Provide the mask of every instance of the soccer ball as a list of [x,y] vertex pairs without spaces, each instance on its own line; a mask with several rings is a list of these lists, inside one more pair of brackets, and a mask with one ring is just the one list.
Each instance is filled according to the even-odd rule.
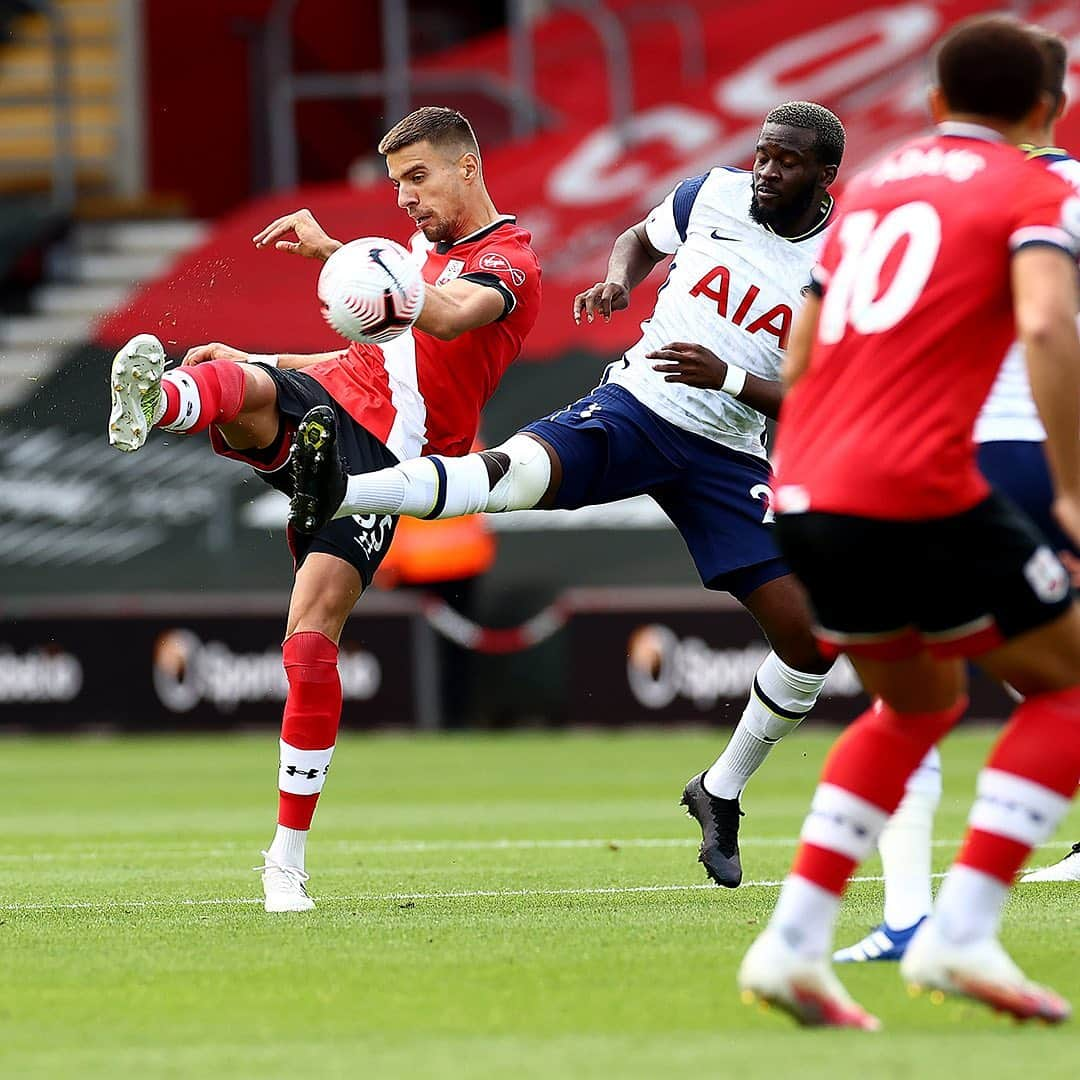
[[412,326],[422,309],[424,298],[424,283],[419,265],[408,250],[391,240],[375,237],[367,237],[346,243],[327,259],[319,276],[318,295],[323,315],[330,326],[344,337],[355,342],[379,344],[391,341]]

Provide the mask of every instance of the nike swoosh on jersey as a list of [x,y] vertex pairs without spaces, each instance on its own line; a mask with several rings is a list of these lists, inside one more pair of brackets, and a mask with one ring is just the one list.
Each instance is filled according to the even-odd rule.
[[738,242],[741,238],[723,235],[718,233],[715,229],[711,232],[711,236],[714,240],[723,241],[729,241]]

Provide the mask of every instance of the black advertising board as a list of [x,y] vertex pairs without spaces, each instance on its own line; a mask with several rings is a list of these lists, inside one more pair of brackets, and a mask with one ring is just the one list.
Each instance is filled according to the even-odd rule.
[[[43,730],[90,726],[134,730],[270,726],[278,724],[287,686],[280,658],[285,606],[239,612],[196,610],[145,611],[121,614],[122,603],[113,603],[111,612],[7,614],[0,622],[0,725]],[[344,697],[343,726],[347,728],[437,727],[434,700],[425,700],[423,687],[431,683],[431,631],[411,604],[378,607],[351,618],[341,638],[339,667]]]
[[[735,725],[742,710],[756,670],[769,648],[753,618],[730,597],[693,590],[640,588],[627,590],[585,589],[572,591],[567,598],[573,614],[569,622],[568,720],[571,724],[704,723]],[[868,702],[847,659],[839,659],[812,714],[812,719],[843,723],[856,717]],[[970,717],[985,720],[1003,719],[1013,707],[1003,691],[979,675],[972,679]]]

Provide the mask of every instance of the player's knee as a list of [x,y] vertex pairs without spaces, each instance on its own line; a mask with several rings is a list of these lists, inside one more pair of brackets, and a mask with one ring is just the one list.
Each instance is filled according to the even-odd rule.
[[551,480],[551,462],[546,446],[525,434],[516,434],[499,446],[483,453],[492,483],[487,509],[492,512],[534,508],[547,493]]
[[920,712],[901,712],[879,699],[870,712],[861,722],[884,729],[931,746],[947,734],[963,714],[968,704],[967,695],[962,695],[949,705]]
[[778,657],[789,667],[796,671],[814,675],[826,675],[832,667],[833,661],[822,654],[808,625],[793,628],[791,632],[770,639],[770,643]]

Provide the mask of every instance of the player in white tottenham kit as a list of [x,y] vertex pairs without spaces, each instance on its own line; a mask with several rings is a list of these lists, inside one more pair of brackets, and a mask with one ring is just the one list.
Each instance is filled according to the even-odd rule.
[[844,129],[832,112],[817,104],[796,101],[774,108],[765,119],[751,172],[722,167],[683,182],[647,218],[617,238],[605,279],[575,298],[574,318],[588,322],[628,307],[628,295],[659,263],[675,257],[639,340],[608,368],[600,386],[579,401],[531,425],[495,449],[459,458],[433,456],[346,480],[338,464],[300,446],[292,525],[307,532],[331,517],[372,513],[434,518],[531,508],[578,508],[645,493],[654,498],[683,535],[705,587],[731,592],[756,617],[773,649],[759,669],[740,723],[718,762],[688,783],[682,799],[703,830],[700,858],[713,881],[732,888],[742,881],[738,846],[739,798],[747,779],[772,749],[812,709],[829,668],[814,644],[806,598],[777,551],[771,533],[771,473],[764,446],[766,416],[776,417],[780,400],[779,370],[794,316],[831,218],[833,201],[827,190],[836,177],[844,146]]
[[[1052,516],[1053,491],[1043,446],[1046,434],[1032,399],[1023,350],[1016,342],[1009,351],[974,429],[980,470],[993,486],[1018,505],[1046,536],[1055,551],[1080,554]],[[904,799],[878,839],[886,886],[884,918],[865,938],[834,953],[834,962],[860,962],[901,959],[912,937],[931,909],[931,846],[933,818],[941,796],[940,758],[934,748],[909,780]],[[1020,147],[1032,158],[1064,178],[1080,192],[1080,162],[1052,144],[1055,123],[1065,109],[1064,79],[1067,63],[1065,44],[1054,34],[1040,38],[1048,65],[1047,91],[1058,101],[1042,140],[1048,145]],[[1021,883],[1080,881],[1080,843],[1076,843],[1059,863],[1025,874]]]

